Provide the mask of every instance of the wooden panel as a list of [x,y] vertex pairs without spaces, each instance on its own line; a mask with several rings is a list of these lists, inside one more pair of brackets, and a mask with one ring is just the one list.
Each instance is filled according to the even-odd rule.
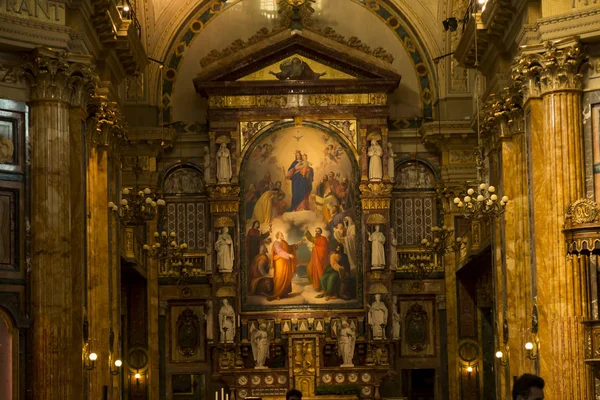
[[25,157],[25,135],[24,124],[25,118],[24,113],[0,110],[0,171],[18,173],[24,173]]
[[[402,357],[406,358],[425,357],[437,357],[436,345],[437,317],[434,298],[430,299],[419,298],[421,299],[399,298],[399,302],[401,322],[402,329],[401,333],[402,339],[400,352]],[[418,340],[418,336],[422,336],[425,340]]]
[[206,361],[205,340],[205,333],[204,306],[197,304],[195,305],[173,305],[169,307],[170,322],[169,337],[171,359],[170,361],[174,363],[190,363]]

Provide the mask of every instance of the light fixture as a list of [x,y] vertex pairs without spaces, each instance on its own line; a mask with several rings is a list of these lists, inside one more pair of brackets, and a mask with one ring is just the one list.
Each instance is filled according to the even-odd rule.
[[176,240],[176,233],[171,231],[169,235],[165,230],[160,233],[155,231],[154,236],[155,243],[153,245],[145,244],[142,249],[151,257],[157,260],[159,264],[159,274],[163,275],[179,277],[179,283],[183,284],[189,277],[193,263],[185,259],[184,255],[187,251],[188,245],[185,243],[178,244]]
[[445,31],[455,32],[457,30],[458,26],[458,21],[456,17],[451,17],[442,21],[443,26]]
[[525,343],[526,355],[527,358],[531,360],[537,360],[539,356],[538,352],[539,350],[539,346],[537,336],[534,336],[533,340]]
[[469,365],[466,369],[468,373],[471,373],[473,370],[474,369],[470,366]]
[[128,5],[126,5],[123,7],[123,11],[128,12],[129,12],[130,9]]
[[500,197],[496,192],[496,188],[482,181],[476,188],[469,188],[463,198],[455,197],[454,202],[463,216],[470,219],[477,219],[496,218],[505,212],[505,207],[509,200],[507,196]]
[[[118,359],[113,362],[115,363],[111,363],[110,370],[111,375],[117,375],[121,372],[122,362],[120,359]],[[114,366],[116,368],[113,368],[113,364]]]
[[[89,353],[87,350],[84,356],[84,369],[92,371],[95,367],[95,363],[98,358],[97,354],[94,352]],[[86,347],[89,347],[89,344],[87,344]]]
[[162,208],[166,204],[164,200],[157,197],[150,188],[141,189],[138,185],[139,176],[143,170],[139,162],[139,157],[136,156],[136,164],[131,168],[136,177],[136,185],[132,188],[124,188],[121,192],[121,199],[118,206],[113,202],[108,202],[108,207],[118,216],[121,221],[127,225],[134,226],[144,226],[146,222],[156,219],[158,208]]
[[499,360],[500,365],[504,366],[508,365],[508,347],[506,347],[505,351],[499,350],[495,353],[495,357]]

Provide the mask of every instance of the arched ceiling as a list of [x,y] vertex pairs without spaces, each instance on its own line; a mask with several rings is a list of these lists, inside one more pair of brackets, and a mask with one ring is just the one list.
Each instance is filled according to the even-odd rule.
[[[276,28],[280,23],[276,0],[254,0],[206,1],[198,4],[188,0],[149,0],[144,11],[145,24],[148,28],[146,38],[150,56],[166,61],[162,90],[162,104],[167,107],[163,120],[167,122],[177,121],[202,122],[203,101],[194,91],[192,80],[201,70],[200,60],[212,50],[222,50],[238,39],[246,40],[262,28]],[[313,17],[315,27],[321,28],[330,27],[347,38],[355,36],[372,48],[382,47],[394,56],[393,68],[403,76],[400,88],[390,97],[390,111],[392,118],[407,118],[432,115],[431,104],[435,93],[431,57],[441,54],[443,43],[438,14],[444,14],[445,0],[434,1],[420,0],[317,0]],[[160,79],[156,68],[150,75],[149,88],[157,88]]]

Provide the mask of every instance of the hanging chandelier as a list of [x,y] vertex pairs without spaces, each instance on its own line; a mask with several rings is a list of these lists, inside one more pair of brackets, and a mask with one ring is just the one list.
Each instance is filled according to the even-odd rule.
[[468,189],[464,198],[454,197],[454,203],[459,209],[463,217],[471,219],[477,219],[496,218],[505,212],[506,205],[509,200],[508,196],[499,197],[496,193],[495,187],[482,182],[477,187]]
[[169,234],[165,231],[154,233],[154,239],[155,243],[151,245],[145,244],[143,248],[151,258],[157,260],[159,267],[159,275],[179,278],[178,283],[184,283],[189,279],[191,270],[193,263],[184,257],[188,247],[186,243],[177,244],[176,239],[176,233],[172,232]]
[[418,279],[422,280],[428,275],[437,270],[437,264],[434,258],[431,253],[421,253],[419,254],[415,254],[410,256],[408,260],[407,271],[415,274]]
[[441,226],[435,226],[431,228],[431,233],[432,239],[424,238],[421,241],[421,247],[430,252],[435,254],[442,255],[448,250],[447,241],[455,231],[452,228],[445,225]]
[[147,187],[143,189],[138,185],[139,176],[142,172],[142,168],[139,163],[139,157],[136,157],[136,164],[131,168],[136,177],[136,185],[132,188],[124,188],[121,192],[121,199],[118,206],[113,202],[109,202],[108,206],[118,217],[121,221],[127,225],[134,226],[142,226],[156,218],[158,213],[158,209],[165,206],[165,201],[157,196],[151,189]]

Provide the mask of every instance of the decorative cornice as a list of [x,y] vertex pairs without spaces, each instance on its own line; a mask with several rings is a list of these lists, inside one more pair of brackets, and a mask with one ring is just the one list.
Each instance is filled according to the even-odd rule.
[[357,50],[391,64],[393,63],[394,59],[393,55],[385,50],[384,48],[380,47],[373,49],[369,46],[361,41],[358,37],[354,36],[347,39],[342,35],[338,34],[332,27],[327,27],[322,29],[312,28],[314,29],[308,29],[320,35]]
[[21,66],[20,74],[29,82],[31,89],[31,99],[35,101],[40,100],[61,101],[76,106],[85,106],[95,87],[97,80],[97,76],[90,65],[91,57],[54,51],[43,48],[38,48],[28,56],[28,61]]

